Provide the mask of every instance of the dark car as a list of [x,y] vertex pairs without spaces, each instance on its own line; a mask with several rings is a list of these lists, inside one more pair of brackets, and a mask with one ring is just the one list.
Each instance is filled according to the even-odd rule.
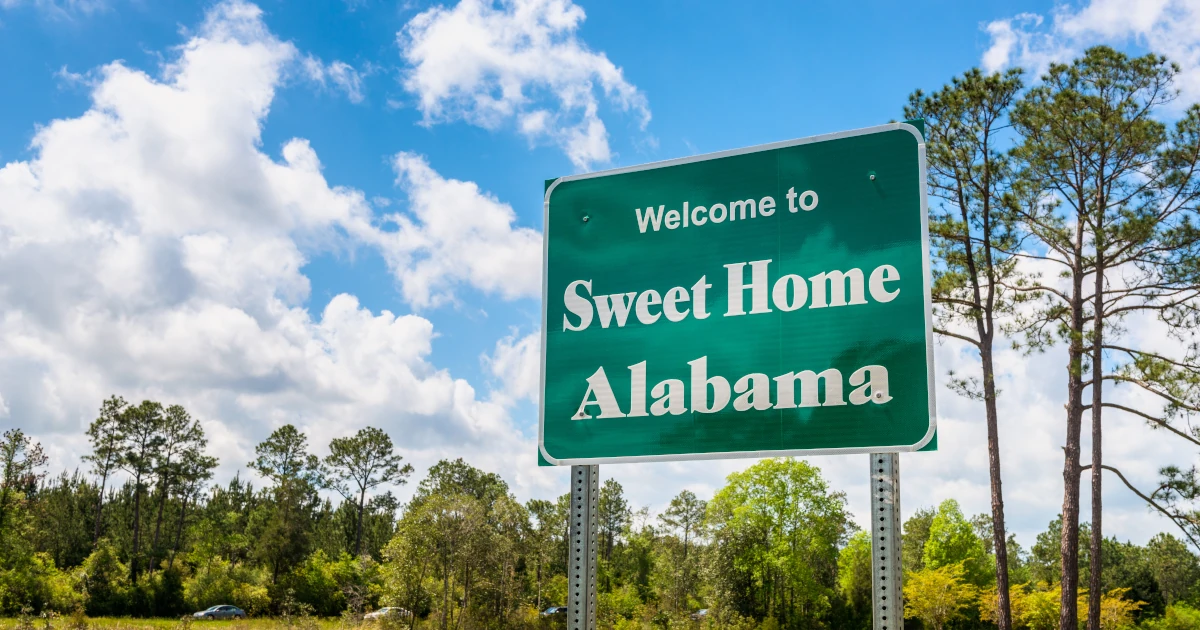
[[541,617],[557,617],[561,616],[565,617],[567,613],[567,607],[563,606],[551,606],[541,613],[540,612]]
[[193,614],[194,618],[209,620],[226,619],[246,619],[246,612],[236,606],[228,605],[216,605],[202,611],[197,612]]

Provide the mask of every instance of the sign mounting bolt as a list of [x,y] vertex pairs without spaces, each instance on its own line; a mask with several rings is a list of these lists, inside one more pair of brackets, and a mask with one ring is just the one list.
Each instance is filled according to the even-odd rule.
[[870,180],[873,181],[876,179],[876,175],[874,171],[869,171],[868,174]]
[[584,222],[588,222],[590,218],[590,216],[589,215],[585,215],[582,217],[582,221]]

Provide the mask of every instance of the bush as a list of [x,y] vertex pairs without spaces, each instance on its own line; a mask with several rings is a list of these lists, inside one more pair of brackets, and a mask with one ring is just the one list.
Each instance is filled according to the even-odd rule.
[[153,610],[155,615],[161,617],[175,617],[189,611],[185,597],[182,572],[176,566],[157,572],[153,577],[153,582],[151,586],[153,590]]
[[568,582],[566,576],[562,574],[555,574],[546,581],[543,587],[543,595],[542,597],[543,609],[550,605],[565,605],[567,601]]
[[600,622],[604,624],[615,624],[619,619],[630,620],[635,619],[638,615],[642,602],[636,588],[628,584],[612,592],[599,594],[598,600],[598,617]]
[[85,559],[78,578],[79,586],[85,599],[85,611],[90,617],[111,616],[125,613],[129,596],[128,569],[119,559],[115,546],[108,539],[101,539],[97,544],[95,550]]
[[[352,602],[360,607],[375,604],[369,592],[371,584],[378,581],[378,567],[367,557],[356,558],[343,552],[337,559],[331,559],[323,550],[317,550],[292,571],[277,587],[281,591],[291,591],[297,601],[308,605],[316,615],[324,617],[338,616]],[[359,599],[355,603],[349,599]]]
[[19,559],[10,566],[0,567],[0,613],[12,615],[17,613],[27,606],[35,613],[43,613],[49,611],[67,612],[75,608],[81,598],[72,587],[70,576],[59,571],[48,554],[36,553]]
[[743,616],[735,610],[726,606],[718,605],[717,607],[710,609],[707,617],[702,624],[703,630],[756,630],[758,625],[753,618]]
[[219,604],[233,604],[243,609],[249,614],[260,614],[266,611],[270,604],[267,587],[269,577],[265,569],[235,565],[219,557],[215,557],[205,564],[197,568],[189,579],[184,581],[184,598],[190,608],[200,609]]
[[233,589],[230,596],[230,601],[250,615],[259,615],[268,612],[271,602],[267,586],[248,583],[238,583]]
[[1200,627],[1200,610],[1182,603],[1177,603],[1167,607],[1164,617],[1145,622],[1142,626],[1145,630],[1194,630]]

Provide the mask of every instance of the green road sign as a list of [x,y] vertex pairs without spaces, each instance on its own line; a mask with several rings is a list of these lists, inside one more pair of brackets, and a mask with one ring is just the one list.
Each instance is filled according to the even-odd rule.
[[547,463],[560,465],[813,454],[916,451],[936,438],[924,141],[912,123],[896,124],[558,179],[546,187],[540,454]]

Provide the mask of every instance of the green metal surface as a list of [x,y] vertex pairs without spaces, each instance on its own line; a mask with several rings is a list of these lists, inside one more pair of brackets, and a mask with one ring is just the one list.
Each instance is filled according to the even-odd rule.
[[[561,178],[547,183],[542,410],[539,463],[566,464],[845,452],[893,452],[927,450],[935,441],[928,284],[929,258],[925,220],[923,139],[910,123],[896,123],[871,129],[589,175]],[[744,283],[740,315],[729,282]],[[837,271],[851,276],[839,282],[820,275]],[[646,208],[662,214],[656,231]],[[686,201],[690,214],[685,228],[681,214]],[[622,326],[620,314],[622,304],[630,304]],[[726,266],[744,263],[739,276]],[[724,379],[729,398],[721,403]],[[606,384],[613,394],[604,405]],[[845,293],[839,304],[835,284]],[[755,281],[764,268],[767,281]],[[673,296],[674,310],[663,310]]]

